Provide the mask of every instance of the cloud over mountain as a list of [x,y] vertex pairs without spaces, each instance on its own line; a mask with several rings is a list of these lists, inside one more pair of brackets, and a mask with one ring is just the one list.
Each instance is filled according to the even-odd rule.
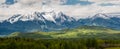
[[5,0],[0,0],[0,4],[5,2]]
[[[81,18],[83,18],[87,16],[93,15],[97,13],[110,13],[119,12],[120,10],[120,4],[119,6],[120,0],[74,0],[74,1],[72,0],[13,0],[14,2],[15,3],[11,5],[7,5],[5,4],[1,5],[1,3],[5,3],[6,0],[0,0],[0,20],[5,19],[12,16],[12,15],[17,14],[31,14],[36,11],[42,12],[43,11],[50,11],[54,10],[54,11],[58,12],[62,11],[64,13],[71,16],[76,16],[77,18],[77,16]],[[86,5],[81,5],[80,3],[88,4],[86,3],[91,2],[92,2],[92,4]],[[73,2],[77,4],[73,4],[69,2]],[[103,5],[107,5],[106,4],[110,6],[105,6]],[[80,1],[78,2],[74,2],[76,1]],[[110,5],[107,3],[111,3]],[[71,5],[66,4],[68,3]],[[103,6],[100,5],[102,4]],[[116,5],[111,5],[114,4]]]

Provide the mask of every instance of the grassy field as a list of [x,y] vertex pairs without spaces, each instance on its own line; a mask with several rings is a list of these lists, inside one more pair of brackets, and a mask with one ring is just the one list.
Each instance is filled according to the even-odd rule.
[[39,32],[25,33],[16,32],[9,35],[7,36],[10,37],[19,37],[32,38],[90,38],[97,37],[95,38],[109,39],[107,38],[112,39],[120,39],[120,31],[107,28],[103,27],[89,26],[82,26],[84,27],[80,27],[73,29],[67,29],[59,31],[44,32],[40,32],[39,30]]
[[105,48],[108,49],[120,49],[120,47],[111,47],[109,48]]

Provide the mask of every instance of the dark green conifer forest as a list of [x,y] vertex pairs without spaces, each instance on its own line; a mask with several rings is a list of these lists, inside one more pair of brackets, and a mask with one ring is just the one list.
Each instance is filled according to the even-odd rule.
[[120,40],[106,40],[93,38],[89,39],[37,39],[23,38],[0,38],[0,49],[104,49],[108,47],[119,47],[120,45]]

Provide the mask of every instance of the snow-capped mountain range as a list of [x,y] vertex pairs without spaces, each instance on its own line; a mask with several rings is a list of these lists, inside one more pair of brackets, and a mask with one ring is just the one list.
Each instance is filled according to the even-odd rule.
[[24,15],[18,14],[11,17],[7,20],[4,20],[9,22],[12,23],[19,21],[28,21],[37,20],[45,22],[45,20],[51,21],[55,23],[57,22],[54,20],[58,19],[61,19],[61,21],[66,21],[68,19],[70,21],[72,21],[72,17],[67,16],[63,16],[65,15],[61,12],[58,13],[58,14],[53,11],[51,12],[43,12],[39,13],[41,12],[36,12],[31,15]]
[[99,26],[111,28],[115,29],[119,29],[120,31],[120,14],[104,14],[100,13],[93,15],[95,16],[90,16],[87,18],[81,19],[81,18],[77,20],[75,19],[77,18],[71,17],[61,12],[55,13],[57,12],[52,11],[50,12],[34,12],[33,14],[27,15],[18,14],[14,15],[8,19],[4,20],[0,22],[0,35],[5,34],[9,34],[13,32],[28,32],[43,31],[53,31],[65,29],[70,28],[74,28],[80,26],[86,26],[84,25],[91,26]]

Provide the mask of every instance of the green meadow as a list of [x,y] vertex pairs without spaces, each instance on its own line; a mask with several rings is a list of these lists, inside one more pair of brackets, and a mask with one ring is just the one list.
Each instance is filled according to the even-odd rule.
[[109,48],[105,48],[108,49],[120,49],[120,47],[111,47]]
[[120,33],[120,31],[119,30],[115,30],[103,27],[89,26],[82,26],[84,27],[80,27],[73,29],[66,29],[59,31],[44,32],[37,31],[39,32],[24,33],[16,32],[9,35],[7,36],[10,37],[17,37],[30,38],[44,38],[42,39],[47,38],[56,38],[54,39],[61,38],[92,38],[96,37],[94,38],[107,39],[120,39],[120,35],[119,37]]

